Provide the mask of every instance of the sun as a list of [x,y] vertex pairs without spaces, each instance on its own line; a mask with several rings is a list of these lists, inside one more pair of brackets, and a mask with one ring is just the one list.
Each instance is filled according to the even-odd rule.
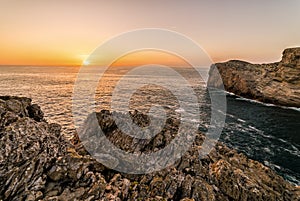
[[78,56],[78,57],[80,60],[83,66],[84,65],[89,65],[90,63],[89,59],[88,61],[89,54],[81,54],[79,55]]
[[83,63],[83,65],[89,65],[91,63],[87,60],[84,60]]

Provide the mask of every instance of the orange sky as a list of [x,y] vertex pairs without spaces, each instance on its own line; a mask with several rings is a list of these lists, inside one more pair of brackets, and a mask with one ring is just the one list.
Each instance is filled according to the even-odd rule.
[[111,66],[138,66],[145,65],[150,63],[154,64],[158,64],[168,66],[168,65],[173,66],[190,66],[190,64],[185,61],[181,58],[177,56],[165,52],[157,51],[153,51],[147,50],[149,51],[140,51],[131,53],[120,58],[115,61]]
[[[91,52],[104,41],[120,33],[140,28],[161,28],[173,30],[188,36],[202,46],[213,60],[215,62],[231,59],[241,59],[253,62],[268,62],[280,60],[282,50],[287,47],[300,46],[300,26],[298,26],[300,17],[300,1],[269,0],[263,1],[239,1],[229,0],[224,2],[215,0],[209,1],[194,0],[188,1],[172,1],[168,0],[162,1],[145,1],[141,0],[123,1],[114,0],[110,1],[99,0],[83,1],[75,0],[45,1],[26,0],[22,1],[12,0],[0,0],[0,64],[5,65],[80,65]],[[128,59],[124,58],[116,65],[141,63],[148,59],[173,65],[177,64],[181,65],[180,61],[173,56],[158,53],[146,56],[138,53]]]

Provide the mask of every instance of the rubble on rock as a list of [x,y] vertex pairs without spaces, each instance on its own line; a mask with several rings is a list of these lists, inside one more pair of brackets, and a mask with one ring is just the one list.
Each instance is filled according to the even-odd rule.
[[[31,105],[31,100],[27,98],[11,97],[0,97],[0,153],[0,200],[186,200],[300,200],[300,189],[287,182],[273,171],[260,163],[252,160],[234,150],[228,148],[219,142],[209,155],[200,160],[198,152],[205,136],[198,132],[192,147],[175,164],[160,171],[147,174],[136,175],[120,173],[104,166],[91,157],[85,150],[77,135],[73,140],[73,144],[65,140],[61,134],[59,124],[48,124],[43,118],[40,108],[36,105]],[[136,140],[129,136],[124,136],[115,124],[110,111],[102,111],[96,114],[100,125],[107,138],[118,147],[130,152],[150,152],[162,148],[172,140],[176,134],[179,122],[168,118],[163,131],[150,140]],[[138,112],[134,112],[130,114],[138,125],[143,126],[147,125],[148,117]]]

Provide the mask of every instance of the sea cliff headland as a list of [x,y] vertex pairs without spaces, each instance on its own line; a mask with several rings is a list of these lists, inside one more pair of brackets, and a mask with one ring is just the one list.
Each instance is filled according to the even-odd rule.
[[[243,97],[277,105],[292,107],[300,107],[300,47],[295,48],[289,48],[284,50],[282,54],[282,60],[279,62],[267,64],[252,64],[244,61],[232,60],[222,63],[217,63],[211,66],[210,73],[209,71],[208,87],[220,88],[223,84],[226,91],[227,91]],[[216,76],[219,72],[220,76]],[[222,80],[219,79],[221,76]]]

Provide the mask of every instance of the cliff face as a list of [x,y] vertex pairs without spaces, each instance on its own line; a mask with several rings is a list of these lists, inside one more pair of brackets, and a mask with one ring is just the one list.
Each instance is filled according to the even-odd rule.
[[[291,200],[300,200],[300,189],[290,184],[271,170],[258,162],[251,160],[220,143],[216,145],[212,152],[200,161],[198,151],[205,136],[198,132],[195,142],[188,152],[178,161],[173,165],[161,171],[143,175],[134,175],[122,174],[107,168],[97,162],[86,152],[79,139],[75,137],[72,144],[66,141],[61,134],[59,124],[48,124],[43,118],[43,114],[37,105],[32,105],[30,99],[14,97],[0,97],[0,200],[167,200]],[[169,119],[164,130],[152,140],[141,142],[125,135],[117,128],[109,111],[101,111],[97,116],[99,123],[106,134],[107,138],[117,146],[127,151],[153,151],[164,146],[169,143],[178,126],[178,122]],[[136,112],[131,114],[134,121],[141,126],[145,125],[149,120],[146,115]]]
[[212,65],[209,73],[208,86],[219,88],[222,83],[218,78],[216,70],[218,70],[223,82],[225,90],[247,98],[255,99],[260,101],[279,105],[296,107],[300,107],[300,48],[291,48],[284,50],[282,59],[279,63],[263,64],[253,64],[241,61],[233,60],[223,63],[217,63]]

